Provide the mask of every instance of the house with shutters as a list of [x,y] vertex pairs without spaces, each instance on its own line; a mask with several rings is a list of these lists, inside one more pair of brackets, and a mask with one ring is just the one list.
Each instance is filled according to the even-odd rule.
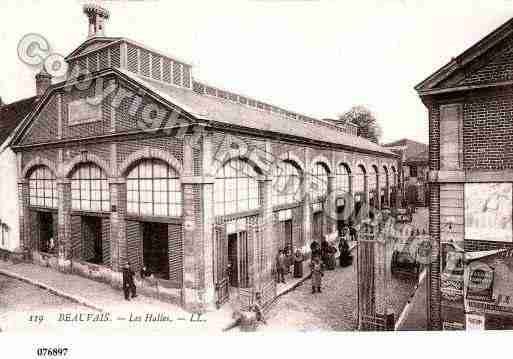
[[303,115],[245,96],[208,85],[194,78],[191,63],[126,38],[105,36],[105,26],[110,13],[101,7],[88,5],[83,8],[89,23],[89,37],[65,58],[69,66],[67,80],[46,87],[36,105],[20,126],[10,144],[17,158],[20,235],[20,243],[30,250],[34,262],[109,283],[116,287],[121,286],[121,268],[128,263],[138,272],[144,265],[158,281],[159,297],[180,304],[189,309],[202,310],[221,305],[235,293],[245,303],[251,303],[256,292],[261,292],[265,301],[271,300],[277,291],[274,276],[276,253],[281,249],[302,250],[308,257],[312,241],[332,240],[340,227],[372,206],[378,208],[394,200],[397,189],[398,156],[377,144],[355,135],[353,129]]
[[431,329],[513,329],[513,289],[511,285],[513,277],[511,253],[513,249],[512,215],[513,147],[513,18],[445,65],[415,87],[429,114],[429,152],[428,156],[430,195],[429,213],[433,252],[431,264],[428,268],[428,321]]

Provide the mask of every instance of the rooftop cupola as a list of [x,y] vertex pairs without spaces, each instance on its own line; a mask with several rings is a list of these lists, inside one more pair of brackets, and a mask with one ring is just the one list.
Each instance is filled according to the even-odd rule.
[[83,6],[83,11],[87,16],[89,21],[89,25],[88,38],[95,37],[105,37],[105,24],[106,20],[108,20],[110,15],[108,11],[98,5],[94,4],[87,4]]

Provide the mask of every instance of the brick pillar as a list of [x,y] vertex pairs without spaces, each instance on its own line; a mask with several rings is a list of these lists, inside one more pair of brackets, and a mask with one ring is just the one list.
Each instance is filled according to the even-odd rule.
[[429,218],[429,231],[431,239],[431,260],[427,267],[427,303],[426,301],[427,312],[428,330],[442,330],[441,305],[441,289],[440,266],[440,188],[438,183],[430,183],[430,195]]
[[364,190],[362,204],[362,210],[365,211],[361,213],[359,217],[360,217],[360,219],[366,218],[368,216],[369,202],[369,196],[368,179],[368,175],[364,173]]
[[19,226],[20,244],[22,247],[29,248],[30,246],[30,226],[29,203],[29,184],[27,179],[20,179],[18,182],[18,190],[19,212]]
[[[125,220],[126,216],[126,181],[122,178],[109,178],[110,202],[111,206],[110,219],[110,244],[111,266],[113,272],[120,272],[123,265],[128,263],[127,257],[128,259],[126,236],[126,224]],[[113,278],[113,280],[120,280],[120,278]]]
[[58,202],[58,244],[59,266],[60,270],[65,272],[70,270],[70,261],[72,256],[71,235],[71,181],[67,178],[62,178],[57,180]]
[[[213,277],[213,242],[214,238],[213,233],[214,210],[213,201],[213,188],[214,178],[206,176],[211,170],[212,153],[211,148],[211,135],[204,135],[202,141],[202,150],[200,155],[194,150],[191,136],[186,136],[184,142],[184,165],[182,179],[183,192],[184,240],[183,291],[182,297],[185,308],[194,311],[203,311],[209,308],[214,308],[215,300]],[[196,168],[196,174],[203,172],[199,175],[195,175],[194,156],[203,155],[203,169]]]
[[335,175],[332,174],[328,175],[327,192],[328,190],[326,201],[325,215],[327,226],[327,233],[329,234],[334,232],[337,228],[337,219],[336,202],[335,179]]
[[264,176],[259,182],[261,197],[261,224],[258,238],[259,242],[258,247],[262,258],[258,284],[256,287],[260,290],[263,285],[274,279],[272,275],[272,268],[278,249],[278,242],[273,230],[274,220],[272,202],[272,181],[270,177]]
[[302,213],[303,217],[302,226],[302,241],[307,253],[310,249],[310,245],[312,241],[311,228],[312,222],[312,218],[310,196],[311,176],[309,172],[310,170],[310,151],[307,147],[304,151],[305,151],[305,173],[303,173],[303,178],[301,191],[302,197]]
[[381,185],[379,182],[381,175],[380,177],[379,173],[376,173],[376,193],[374,194],[376,197],[376,199],[374,201],[374,205],[376,208],[377,209],[381,209]]

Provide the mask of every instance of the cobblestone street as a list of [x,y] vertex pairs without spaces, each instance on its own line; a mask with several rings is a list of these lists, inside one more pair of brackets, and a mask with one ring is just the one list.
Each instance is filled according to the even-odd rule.
[[[333,271],[326,271],[323,280],[323,293],[311,294],[311,280],[307,281],[293,291],[280,298],[273,306],[268,315],[268,325],[261,330],[297,330],[301,331],[324,330],[334,330],[338,331],[351,330],[357,330],[357,293],[356,250],[353,250],[353,266],[345,268],[338,267]],[[413,293],[417,279],[415,275],[393,275],[390,284],[390,294],[389,303],[394,311],[396,321]],[[412,225],[420,230],[427,229],[428,217],[427,208],[419,208],[414,215]],[[391,253],[386,257],[391,258]]]

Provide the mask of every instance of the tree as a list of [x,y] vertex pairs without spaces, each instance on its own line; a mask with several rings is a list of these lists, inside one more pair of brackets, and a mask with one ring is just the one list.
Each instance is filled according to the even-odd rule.
[[343,123],[351,123],[357,126],[358,130],[358,136],[366,138],[373,142],[378,143],[382,135],[382,129],[374,115],[369,109],[364,106],[358,105],[360,106],[354,106],[340,116],[338,122]]

